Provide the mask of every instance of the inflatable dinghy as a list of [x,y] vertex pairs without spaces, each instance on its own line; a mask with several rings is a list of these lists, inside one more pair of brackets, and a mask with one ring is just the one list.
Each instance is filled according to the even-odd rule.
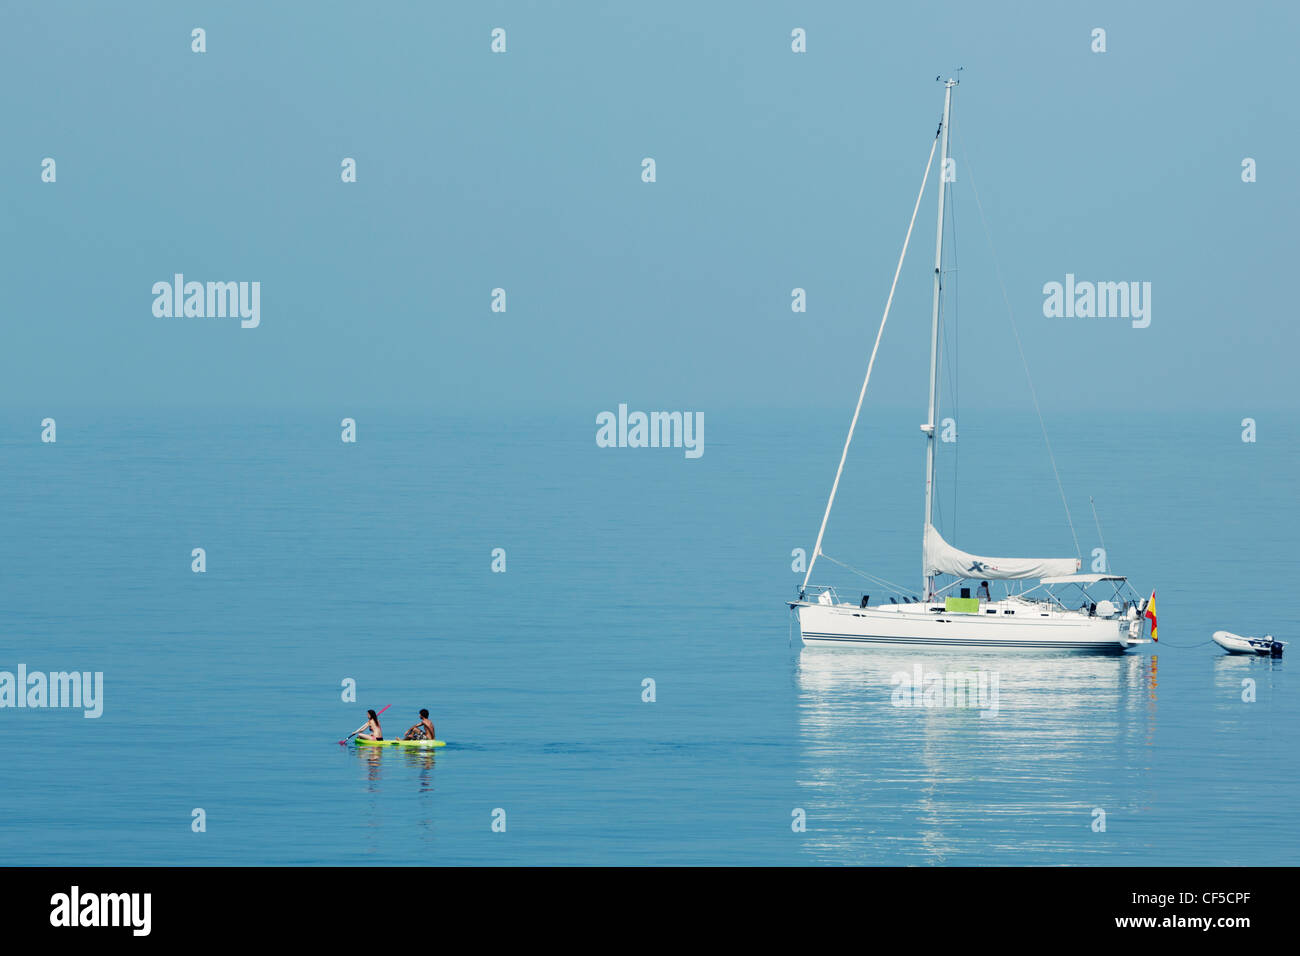
[[1212,639],[1227,652],[1233,654],[1250,654],[1274,657],[1281,657],[1286,642],[1277,641],[1269,634],[1261,638],[1241,636],[1227,631],[1219,630],[1212,635]]

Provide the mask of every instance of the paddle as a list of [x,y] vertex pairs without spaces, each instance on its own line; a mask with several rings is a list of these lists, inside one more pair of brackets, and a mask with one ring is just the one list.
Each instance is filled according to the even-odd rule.
[[[338,741],[338,745],[346,745],[347,740],[364,730],[368,725],[368,720],[367,723],[363,725],[343,739]],[[392,705],[386,705],[384,708],[377,712],[377,716],[383,714]]]

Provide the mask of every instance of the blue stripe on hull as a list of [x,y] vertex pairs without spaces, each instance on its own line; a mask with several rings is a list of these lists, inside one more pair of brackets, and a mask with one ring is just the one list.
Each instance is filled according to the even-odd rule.
[[954,646],[1041,649],[1084,650],[1112,653],[1122,653],[1125,649],[1118,641],[1112,642],[1018,641],[967,639],[883,637],[857,637],[810,632],[802,632],[801,636],[805,643],[809,641],[851,644],[871,644],[917,646],[921,645],[950,647]]

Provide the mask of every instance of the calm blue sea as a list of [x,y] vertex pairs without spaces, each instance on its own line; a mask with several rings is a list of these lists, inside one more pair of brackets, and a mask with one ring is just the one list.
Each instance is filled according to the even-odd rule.
[[[450,416],[429,411],[7,411],[0,423],[0,669],[103,671],[104,716],[49,710],[1,710],[0,851],[4,864],[1294,864],[1300,840],[1300,757],[1290,735],[1300,714],[1291,662],[1228,658],[1204,643],[1215,628],[1291,637],[1298,429],[1292,418],[1259,414],[1259,441],[1243,444],[1238,416],[1069,417],[1053,423],[1053,441],[1085,560],[1104,536],[1113,568],[1158,594],[1159,648],[1114,659],[801,650],[785,605],[798,581],[791,550],[811,550],[849,413],[706,409],[705,453],[595,447],[595,408]],[[1070,555],[1075,549],[1034,418],[990,413],[965,419],[956,448],[945,448],[943,522],[950,541],[971,551]],[[918,580],[922,448],[916,412],[869,411],[850,459],[824,550],[845,562],[907,584]],[[985,669],[999,675],[1000,712],[891,706],[893,672]],[[427,706],[448,748],[431,755],[339,747],[369,708],[392,704],[383,726],[395,736]],[[850,574],[820,564],[813,581],[855,586]],[[44,414],[57,418],[57,443],[38,441]],[[339,441],[343,416],[358,419],[357,444]],[[506,549],[506,573],[491,572],[493,548]],[[195,547],[206,549],[207,572],[190,571]],[[346,679],[357,681],[358,702],[341,700]],[[190,829],[196,807],[206,814],[206,832]]]

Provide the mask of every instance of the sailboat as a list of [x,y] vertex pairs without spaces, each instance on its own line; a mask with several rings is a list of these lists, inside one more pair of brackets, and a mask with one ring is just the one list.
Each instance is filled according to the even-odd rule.
[[[1144,637],[1146,604],[1122,575],[1080,572],[1080,558],[1000,558],[968,553],[949,544],[934,525],[936,422],[939,400],[939,343],[947,176],[940,173],[930,349],[928,418],[921,428],[926,440],[925,505],[922,539],[922,596],[872,605],[865,593],[858,601],[844,600],[834,587],[810,584],[819,557],[823,557],[822,544],[924,192],[938,148],[941,172],[949,169],[949,132],[956,79],[945,80],[944,106],[870,360],[811,558],[796,599],[787,603],[798,620],[804,645],[996,648],[1115,653],[1148,641]],[[989,582],[1003,582],[1004,596],[994,600]],[[1088,589],[1101,587],[1106,594],[1099,599]]]

